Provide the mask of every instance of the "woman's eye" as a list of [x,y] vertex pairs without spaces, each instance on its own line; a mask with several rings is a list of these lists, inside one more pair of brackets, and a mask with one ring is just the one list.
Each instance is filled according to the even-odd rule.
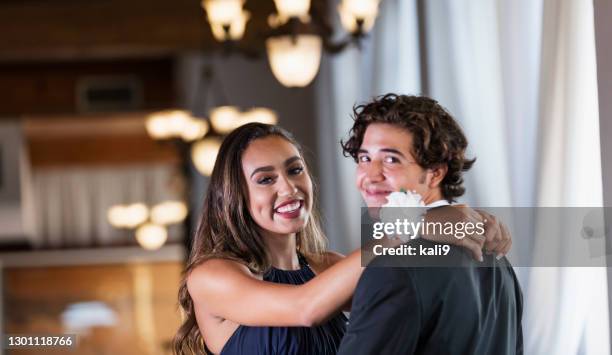
[[358,162],[361,163],[369,162],[370,160],[368,156],[364,155],[358,157]]
[[298,175],[304,171],[303,167],[299,166],[301,167],[296,167],[289,170],[289,173],[292,175]]
[[274,180],[270,177],[263,177],[257,180],[258,185],[259,184],[265,185],[268,184],[269,184]]

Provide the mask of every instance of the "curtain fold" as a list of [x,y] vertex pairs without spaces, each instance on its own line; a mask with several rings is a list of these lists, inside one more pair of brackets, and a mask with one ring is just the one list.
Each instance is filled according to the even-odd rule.
[[[540,123],[537,175],[537,206],[576,207],[592,207],[603,206],[602,174],[600,153],[598,101],[595,48],[593,4],[589,1],[555,0],[545,0],[542,39],[542,51],[540,85]],[[561,268],[534,268],[531,272],[529,283],[526,289],[526,324],[533,335],[526,339],[526,350],[536,354],[610,354],[606,268]],[[559,226],[558,251],[560,256],[567,253],[588,255],[585,245],[572,238],[563,239],[563,226]],[[534,253],[551,247],[545,240],[535,240]],[[536,228],[549,230],[550,226],[537,225]]]
[[[33,171],[33,196],[36,208],[36,231],[33,243],[36,248],[46,247],[55,248],[124,245],[135,244],[133,231],[119,230],[110,225],[107,219],[107,212],[110,207],[117,204],[128,204],[142,202],[150,206],[166,200],[182,200],[181,179],[173,166],[164,165],[134,166],[133,167],[67,168],[56,169],[44,167]],[[176,241],[180,236],[180,228],[170,228],[169,241]]]
[[[381,2],[379,15],[374,28],[365,41],[361,49],[351,48],[333,57],[327,55],[323,57],[319,76],[316,82],[318,149],[320,153],[316,162],[318,166],[320,187],[320,203],[325,229],[330,240],[330,248],[346,254],[360,245],[360,216],[361,198],[355,185],[355,163],[341,154],[340,140],[346,138],[352,125],[352,109],[353,105],[369,100],[374,96],[389,92],[420,94],[420,76],[417,9],[415,0],[386,0]],[[335,25],[338,33],[343,31],[338,21]]]
[[[470,142],[470,153],[479,160],[466,177],[467,193],[463,201],[475,206],[503,207],[558,206],[602,206],[602,190],[592,1],[574,0],[438,0],[420,2],[424,7],[425,32],[420,38],[425,41],[428,94],[443,104],[457,117]],[[391,91],[407,94],[420,93],[417,13],[415,1],[381,1],[381,12],[369,42],[361,53],[350,51],[324,61],[317,85],[319,107],[320,161],[323,210],[328,219],[326,226],[333,246],[343,253],[358,244],[359,220],[355,205],[359,199],[353,180],[353,165],[338,153],[337,143],[351,125],[350,108],[354,103]],[[610,354],[606,273],[602,268],[526,268],[516,268],[525,296],[524,324],[525,354]],[[521,241],[511,252],[534,257],[540,249],[552,247],[543,240],[523,239],[539,228],[535,217],[532,221],[506,221],[520,227]],[[560,257],[577,251],[561,237],[553,243]]]

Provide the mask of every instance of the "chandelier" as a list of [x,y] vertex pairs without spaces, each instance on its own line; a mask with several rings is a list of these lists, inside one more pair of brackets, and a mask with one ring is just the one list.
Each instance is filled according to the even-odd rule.
[[149,250],[155,250],[160,248],[166,242],[168,235],[168,226],[182,222],[187,218],[188,212],[187,205],[182,201],[165,201],[150,207],[141,202],[124,205],[114,205],[109,208],[107,212],[107,218],[109,223],[115,228],[133,230],[137,241],[142,248]]
[[[331,27],[323,20],[310,11],[311,0],[274,0],[277,12],[269,16],[268,21],[271,31],[266,35],[265,44],[268,59],[272,72],[279,82],[288,87],[303,87],[312,82],[319,69],[322,51],[338,53],[351,43],[359,44],[361,40],[373,27],[378,11],[379,0],[342,0],[338,7],[341,25],[349,33],[345,39],[335,43],[330,40],[333,35]],[[245,0],[201,0],[215,40],[226,43],[235,43],[243,38],[250,13],[243,8]]]
[[[214,75],[211,67],[204,65],[202,71],[197,93],[196,112],[179,109],[173,109],[149,113],[145,125],[148,135],[156,141],[170,141],[177,144],[182,159],[191,161],[199,173],[205,176],[211,175],[223,137],[235,129],[245,124],[256,122],[274,125],[279,121],[277,115],[273,110],[263,107],[254,107],[244,110],[236,106],[227,105],[228,99],[224,92],[222,82]],[[208,105],[207,98],[215,93],[220,96],[220,100],[223,104],[218,106]],[[185,175],[190,176],[187,168]]]

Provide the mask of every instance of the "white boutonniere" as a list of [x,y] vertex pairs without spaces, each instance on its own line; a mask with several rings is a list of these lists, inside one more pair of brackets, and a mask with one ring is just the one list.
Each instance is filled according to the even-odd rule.
[[[411,231],[418,229],[413,227],[422,222],[422,218],[425,211],[425,204],[422,199],[422,196],[414,191],[409,191],[402,189],[398,192],[393,192],[387,196],[387,203],[381,206],[380,217],[381,222],[395,224],[399,222],[402,226],[410,224],[411,228],[404,228]],[[406,242],[417,237],[417,233],[409,232],[407,233],[399,233],[388,237],[392,239],[398,238],[404,242]]]

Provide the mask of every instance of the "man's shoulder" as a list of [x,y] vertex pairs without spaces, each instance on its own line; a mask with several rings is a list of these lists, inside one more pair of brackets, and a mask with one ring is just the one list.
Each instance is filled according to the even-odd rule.
[[[356,297],[362,296],[368,294],[373,294],[381,292],[383,290],[394,290],[406,288],[415,288],[412,272],[410,268],[400,267],[385,267],[378,265],[377,266],[369,265],[364,271],[358,283],[355,293]],[[379,260],[379,262],[383,262],[383,260]]]

